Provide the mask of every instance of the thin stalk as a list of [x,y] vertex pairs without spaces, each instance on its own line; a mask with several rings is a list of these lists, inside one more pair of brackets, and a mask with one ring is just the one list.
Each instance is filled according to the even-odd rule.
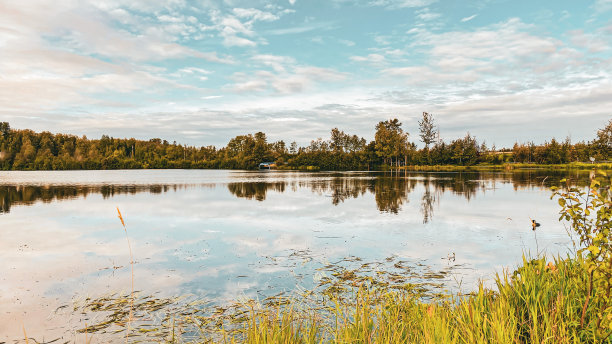
[[29,344],[28,337],[25,329],[25,325],[22,324],[22,327],[25,339],[26,344]]
[[593,278],[593,271],[591,271],[589,275],[589,284],[585,302],[582,311],[581,319],[580,322],[581,328],[584,328],[584,322],[591,294],[592,290]]
[[130,255],[131,277],[131,284],[130,305],[130,309],[129,316],[127,324],[126,333],[126,344],[128,341],[130,329],[130,324],[132,320],[133,314],[134,289],[134,265],[133,267],[134,261],[131,246],[129,238],[125,224],[121,212],[117,206],[118,217],[120,220],[124,229],[128,245]]

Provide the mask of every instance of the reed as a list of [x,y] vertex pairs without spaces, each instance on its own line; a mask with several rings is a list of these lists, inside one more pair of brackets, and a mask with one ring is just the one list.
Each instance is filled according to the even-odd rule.
[[[581,319],[586,298],[589,278],[588,263],[580,255],[547,261],[544,257],[532,259],[524,256],[521,266],[512,271],[508,270],[494,276],[494,288],[486,288],[481,282],[473,293],[466,295],[449,295],[430,298],[409,289],[390,288],[388,284],[353,277],[340,287],[316,291],[308,291],[292,297],[281,296],[257,302],[253,300],[213,309],[192,301],[168,300],[139,296],[134,307],[139,314],[138,318],[166,319],[159,323],[135,324],[129,341],[173,343],[365,343],[573,343],[612,343],[611,339],[600,331],[598,311],[607,307],[604,301],[592,301],[588,305],[583,326]],[[115,332],[114,326],[130,326],[124,317],[128,303],[125,296],[89,300],[91,309],[109,312],[108,321],[83,329],[89,333],[107,330]]]
[[29,340],[26,332],[25,326],[26,325],[22,324],[23,334],[24,332],[25,343],[28,344],[29,344]]
[[134,262],[133,255],[129,238],[124,220],[120,211],[117,206],[118,219],[119,218],[123,227],[128,245],[130,255],[131,277],[131,288],[130,301],[129,316],[127,320],[126,333],[126,344],[129,340],[130,328],[130,324],[133,318],[134,291]]
[[496,277],[497,290],[487,289],[481,284],[475,293],[467,297],[450,297],[434,303],[428,303],[409,293],[379,289],[358,288],[353,298],[331,298],[323,310],[303,309],[293,304],[283,307],[268,307],[258,308],[250,304],[248,314],[238,330],[217,340],[210,333],[201,337],[197,342],[245,343],[432,343],[610,343],[610,337],[602,338],[597,335],[597,319],[591,311],[587,314],[586,326],[581,327],[580,322],[588,273],[581,258],[556,259],[548,263],[544,258],[528,259],[524,257],[522,266],[512,273],[506,272]]

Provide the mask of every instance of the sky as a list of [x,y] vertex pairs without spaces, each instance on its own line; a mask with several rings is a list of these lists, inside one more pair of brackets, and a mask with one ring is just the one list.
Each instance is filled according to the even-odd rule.
[[264,131],[270,141],[282,140],[307,145],[313,138],[328,138],[332,127],[373,140],[376,122],[398,117],[413,141],[418,143],[418,122],[423,111],[433,113],[441,138],[447,141],[465,136],[467,132],[491,146],[511,146],[515,141],[542,143],[552,138],[591,141],[612,117],[612,0],[485,0],[463,1],[431,0],[194,0],[32,0],[22,1],[0,0],[0,121],[8,121],[13,128],[68,133],[98,139],[103,133],[115,137],[158,138],[196,146],[209,145],[224,146],[233,136]]

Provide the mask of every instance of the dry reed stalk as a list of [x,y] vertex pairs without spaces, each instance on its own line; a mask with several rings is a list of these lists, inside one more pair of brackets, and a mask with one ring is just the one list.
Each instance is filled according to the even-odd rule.
[[22,327],[25,339],[26,344],[29,344],[28,337],[25,329],[25,325],[23,324],[22,323]]
[[128,341],[130,328],[130,324],[132,320],[133,315],[134,287],[134,268],[133,263],[134,263],[132,251],[130,242],[126,227],[121,212],[117,206],[118,217],[122,223],[128,244],[129,251],[130,255],[131,277],[131,286],[130,305],[130,309],[129,316],[127,324],[126,333],[126,344]]

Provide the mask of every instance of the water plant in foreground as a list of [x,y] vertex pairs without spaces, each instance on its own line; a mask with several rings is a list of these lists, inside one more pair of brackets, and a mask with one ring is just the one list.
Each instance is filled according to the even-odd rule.
[[[609,343],[610,339],[600,334],[594,303],[590,303],[584,325],[580,321],[583,306],[587,297],[589,275],[587,259],[578,256],[555,259],[552,263],[543,258],[534,259],[524,258],[522,266],[513,272],[507,271],[495,277],[497,290],[486,288],[482,285],[472,295],[440,297],[425,303],[420,295],[408,290],[394,289],[363,283],[339,294],[322,295],[304,292],[302,297],[273,297],[260,302],[250,301],[209,309],[204,305],[185,300],[156,299],[149,297],[136,297],[133,331],[141,341],[163,343],[430,343]],[[88,300],[87,307],[100,307],[110,313],[113,322],[102,324],[119,332],[128,316],[128,295],[108,297],[104,300]],[[164,318],[156,325],[138,322],[148,316],[155,317],[156,312]]]

